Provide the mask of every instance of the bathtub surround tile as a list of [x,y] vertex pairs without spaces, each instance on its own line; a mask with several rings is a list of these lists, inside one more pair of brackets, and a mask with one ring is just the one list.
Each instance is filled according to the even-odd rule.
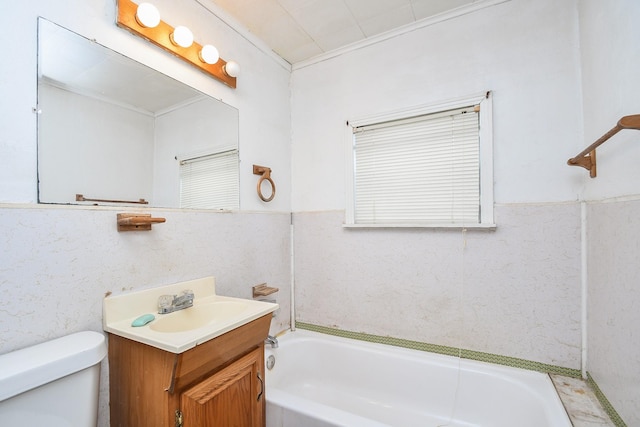
[[561,203],[496,205],[497,231],[406,229],[385,229],[367,230],[343,228],[344,211],[294,213],[296,287],[296,318],[302,322],[334,328],[403,339],[539,362],[545,364],[579,370],[581,357],[580,204]]
[[461,323],[461,308],[457,284],[461,279],[461,258],[458,254],[464,243],[459,233],[450,234],[442,232],[416,234],[409,230],[376,230],[372,232],[361,230],[345,230],[342,226],[344,211],[294,214],[296,288],[296,317],[306,322],[343,329],[356,330],[417,340],[425,336],[433,338],[425,341],[454,346],[460,341],[456,330],[451,327]]
[[578,203],[496,205],[496,219],[498,230],[485,236],[479,233],[468,233],[465,266],[465,280],[461,291],[464,304],[464,339],[462,347],[489,353],[498,354],[576,369],[580,369],[581,355],[581,312],[580,207]]
[[588,371],[623,419],[631,426],[640,426],[640,292],[638,255],[640,251],[640,200],[636,196],[632,199],[616,199],[589,203],[587,210],[588,238],[588,331]]
[[587,373],[587,382],[593,391],[596,397],[616,427],[627,427],[627,425],[602,391],[598,385],[592,377],[590,373]]
[[602,400],[598,393],[602,394],[592,380],[586,381],[580,378],[575,378],[563,376],[555,374],[551,374],[550,376],[563,403],[570,417],[574,427],[626,427],[626,424],[622,423],[614,422],[614,417],[610,417],[609,413],[601,402]]

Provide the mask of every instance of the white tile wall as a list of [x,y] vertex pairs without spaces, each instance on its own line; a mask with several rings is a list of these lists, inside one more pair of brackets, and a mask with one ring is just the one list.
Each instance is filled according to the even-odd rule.
[[619,414],[629,426],[640,425],[640,265],[638,261],[640,250],[640,200],[615,202],[590,202],[587,215],[588,231],[588,273],[589,277],[588,296],[588,371]]

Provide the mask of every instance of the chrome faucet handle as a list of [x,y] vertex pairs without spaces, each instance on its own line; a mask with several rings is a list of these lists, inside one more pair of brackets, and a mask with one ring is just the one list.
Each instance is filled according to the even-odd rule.
[[181,305],[193,303],[194,295],[193,291],[191,290],[183,290],[179,296],[174,297],[173,304],[174,305]]
[[192,299],[194,298],[194,294],[193,290],[188,289],[181,291],[181,296],[187,297]]
[[172,304],[176,296],[174,295],[161,295],[158,299],[158,307],[170,307]]
[[265,344],[270,344],[272,348],[278,348],[279,344],[277,338],[273,336],[269,335],[268,336],[265,340]]
[[192,307],[195,296],[193,290],[183,290],[180,295],[161,295],[158,299],[158,314],[165,314],[170,313],[177,310],[181,310],[187,308]]

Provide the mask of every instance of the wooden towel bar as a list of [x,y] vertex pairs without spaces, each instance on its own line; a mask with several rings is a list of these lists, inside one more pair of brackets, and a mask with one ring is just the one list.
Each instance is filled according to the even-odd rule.
[[610,130],[592,144],[575,156],[567,161],[568,165],[575,166],[580,166],[590,171],[590,177],[596,177],[596,153],[595,149],[623,129],[633,129],[640,130],[640,114],[635,115],[625,116],[618,121],[615,127]]

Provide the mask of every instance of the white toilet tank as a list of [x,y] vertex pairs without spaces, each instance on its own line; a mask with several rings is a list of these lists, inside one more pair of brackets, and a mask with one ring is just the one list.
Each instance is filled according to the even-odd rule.
[[86,331],[73,334],[30,347],[0,355],[0,424],[4,426],[39,427],[95,427],[97,423],[100,363],[107,353],[104,335],[96,332]]

